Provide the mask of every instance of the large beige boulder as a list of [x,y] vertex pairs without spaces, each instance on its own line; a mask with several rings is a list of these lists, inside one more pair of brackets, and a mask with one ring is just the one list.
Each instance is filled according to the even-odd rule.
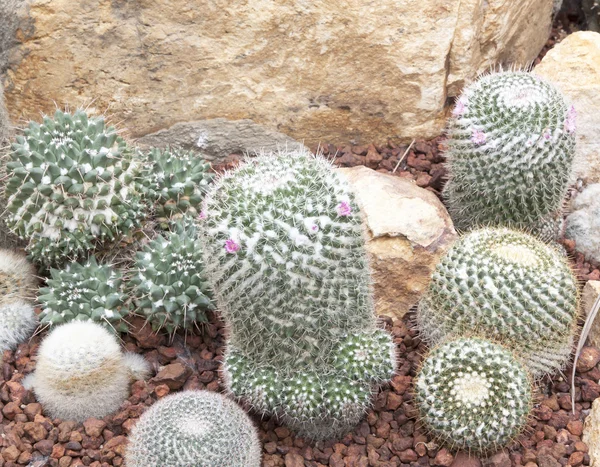
[[6,97],[13,121],[35,118],[59,105],[90,105],[111,115],[137,137],[171,127],[176,123],[224,117],[230,120],[250,119],[308,144],[335,141],[370,142],[388,137],[427,138],[441,134],[450,100],[463,82],[499,63],[523,65],[536,57],[549,35],[553,0],[413,0],[343,1],[251,0],[240,2],[221,0],[197,4],[186,0],[134,1],[10,0],[14,10],[3,17],[14,37],[4,39],[11,53],[6,59]]
[[358,167],[338,169],[349,181],[355,193],[363,215],[368,237],[367,249],[373,273],[377,314],[401,318],[418,300],[428,285],[433,271],[440,258],[457,238],[452,222],[445,208],[434,194],[418,186],[412,181],[386,174],[362,166]]
[[[592,280],[587,282],[584,287],[581,299],[585,317],[587,316],[591,310],[596,300],[600,294],[600,281],[596,281]],[[592,325],[588,338],[588,342],[595,347],[600,348],[600,312],[596,317]]]
[[600,398],[593,400],[592,409],[586,418],[584,424],[584,428],[582,437],[582,441],[587,444],[589,449],[590,463],[590,467],[600,467]]
[[600,116],[600,33],[588,31],[581,31],[570,35],[548,52],[540,64],[535,68],[534,72],[553,83],[560,89],[573,104],[577,112],[577,156],[575,170],[575,176],[584,180],[588,183],[595,183],[600,182],[600,140],[599,136]]

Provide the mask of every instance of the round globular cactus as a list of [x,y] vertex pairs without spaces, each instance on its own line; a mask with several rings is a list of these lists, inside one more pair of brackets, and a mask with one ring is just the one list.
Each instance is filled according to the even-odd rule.
[[14,349],[17,345],[30,337],[34,331],[37,325],[37,317],[31,304],[15,298],[14,300],[0,305],[0,354],[5,350]]
[[223,372],[226,385],[233,395],[263,413],[273,414],[304,437],[320,439],[341,435],[357,424],[370,404],[372,389],[392,376],[395,368],[395,349],[390,335],[379,329],[375,317],[370,278],[359,209],[345,180],[333,170],[327,161],[303,151],[259,155],[219,178],[205,200],[199,222],[208,276],[229,330],[230,337]]
[[481,453],[489,453],[507,445],[518,436],[527,424],[532,408],[532,385],[525,368],[510,351],[499,345],[477,338],[460,338],[445,343],[435,349],[425,358],[416,380],[414,397],[420,418],[432,435],[451,447]]
[[448,161],[449,179],[444,192],[450,213],[457,227],[464,230],[481,225],[509,226],[532,230],[547,226],[561,209],[571,173],[575,144],[576,111],[567,105],[559,91],[535,75],[523,72],[501,72],[487,75],[465,88],[454,109],[448,128],[448,148],[446,155]]
[[185,391],[181,393],[170,395],[158,401],[145,412],[133,428],[125,456],[127,467],[214,467],[218,466],[241,467],[259,467],[261,463],[261,447],[256,429],[247,414],[236,404],[222,395],[207,391]]
[[34,260],[46,265],[54,265],[86,254],[100,243],[112,241],[128,233],[137,225],[143,210],[133,182],[138,173],[140,164],[133,159],[132,153],[113,127],[106,127],[103,117],[89,118],[81,109],[72,114],[56,111],[54,117],[45,117],[41,125],[32,121],[12,146],[11,161],[7,163],[8,181],[5,188],[8,199],[7,210],[7,224],[20,237],[28,242],[27,250]]
[[422,335],[429,343],[436,344],[452,335],[458,335],[475,331],[482,335],[491,337],[518,352],[534,375],[539,376],[559,370],[570,356],[577,324],[578,308],[578,289],[576,279],[564,254],[530,235],[504,228],[486,228],[473,231],[459,239],[437,265],[428,288],[418,305],[417,320]]
[[155,330],[163,329],[172,334],[178,327],[187,328],[195,323],[207,323],[206,311],[215,309],[204,273],[202,250],[197,242],[195,228],[188,223],[176,225],[176,231],[166,233],[147,244],[136,256],[131,278],[132,290],[137,312],[145,316]]
[[110,265],[99,265],[96,258],[92,256],[84,264],[72,263],[68,265],[63,269],[50,269],[50,276],[45,287],[41,288],[38,300],[43,306],[39,321],[43,324],[62,324],[73,320],[94,321],[120,332],[127,331],[127,326],[120,320],[128,314],[129,310],[126,304],[127,297],[123,290],[121,273],[115,270]]
[[170,221],[177,221],[185,215],[196,217],[200,210],[200,205],[212,177],[208,171],[210,167],[199,154],[174,148],[168,148],[163,150],[154,148],[147,155],[143,170],[141,183],[146,197],[153,203],[157,220],[164,228],[168,227]]
[[27,261],[25,255],[11,250],[0,249],[0,304],[6,303],[10,303],[16,300],[21,300],[30,301],[34,299],[38,281],[36,275],[36,271],[32,264]]

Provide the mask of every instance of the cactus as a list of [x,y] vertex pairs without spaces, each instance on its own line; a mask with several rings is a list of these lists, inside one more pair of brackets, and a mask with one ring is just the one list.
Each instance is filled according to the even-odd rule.
[[162,150],[154,148],[147,154],[142,175],[142,184],[145,196],[151,200],[155,207],[155,216],[163,228],[167,228],[170,221],[181,219],[184,214],[195,218],[199,213],[200,205],[212,176],[208,171],[210,165],[203,160],[199,155],[191,151],[187,152],[180,149],[168,149]]
[[445,255],[437,266],[427,290],[418,306],[417,321],[422,337],[431,344],[436,344],[452,335],[458,335],[475,330],[482,335],[491,337],[519,353],[535,377],[559,370],[570,356],[577,324],[578,306],[578,289],[576,279],[564,254],[530,235],[503,228],[487,228],[474,231],[460,238]]
[[430,432],[438,439],[454,448],[483,453],[489,453],[507,445],[518,436],[526,425],[532,409],[532,385],[525,368],[510,351],[501,346],[479,338],[461,338],[445,343],[435,349],[425,358],[416,379],[414,397],[420,418]]
[[7,165],[9,179],[5,188],[8,197],[7,212],[7,224],[20,237],[28,241],[27,250],[32,258],[46,266],[56,265],[87,254],[101,243],[117,240],[137,225],[143,210],[133,182],[138,173],[139,165],[132,157],[132,152],[112,127],[106,127],[103,117],[89,118],[82,109],[70,114],[57,110],[53,118],[46,116],[41,124],[30,122],[22,137],[18,137],[12,147],[11,160]]
[[29,383],[33,388],[38,400],[51,417],[69,420],[82,421],[90,417],[101,418],[117,410],[121,404],[128,396],[129,382],[132,369],[122,353],[115,336],[104,327],[94,322],[73,321],[57,327],[43,340],[38,353],[38,358],[33,378]]
[[50,277],[47,281],[47,286],[40,289],[38,300],[43,306],[39,321],[43,324],[62,324],[72,320],[93,321],[111,328],[118,332],[127,332],[127,326],[120,320],[130,312],[125,303],[127,299],[122,287],[122,277],[120,272],[114,270],[108,265],[98,265],[96,258],[91,256],[85,264],[71,263],[61,270],[50,269]]
[[14,301],[0,305],[0,360],[1,354],[4,350],[12,350],[19,344],[31,336],[37,325],[37,318],[33,308],[30,304],[16,298]]
[[208,322],[205,312],[214,308],[204,273],[202,251],[196,240],[196,229],[188,223],[181,223],[176,226],[176,231],[166,233],[152,241],[136,254],[136,258],[132,273],[131,284],[137,312],[145,316],[155,331],[163,328],[171,334],[179,327],[187,328],[196,323],[204,323]]
[[35,268],[27,260],[24,254],[9,250],[4,249],[0,249],[0,304],[6,303],[10,303],[16,300],[32,301],[35,296],[35,291],[37,287],[37,281]]
[[395,368],[395,349],[390,335],[377,327],[359,209],[346,183],[328,162],[302,150],[274,154],[262,154],[219,178],[207,196],[199,220],[208,278],[215,291],[218,307],[223,313],[230,335],[223,371],[225,383],[234,396],[262,413],[272,413],[302,436],[317,439],[338,436],[356,425],[370,404],[371,393],[376,385],[390,378]]
[[125,456],[126,466],[131,467],[186,467],[190,466],[203,467],[223,466],[234,467],[261,467],[261,447],[256,429],[247,414],[233,402],[220,394],[207,391],[185,391],[170,395],[158,401],[145,412],[133,428]]
[[457,228],[466,230],[480,225],[512,227],[533,230],[551,221],[561,209],[571,173],[575,144],[575,108],[568,107],[559,91],[537,76],[523,72],[501,72],[485,76],[466,88],[456,104],[448,129],[448,148],[446,155],[448,161],[449,179],[444,191],[449,211]]

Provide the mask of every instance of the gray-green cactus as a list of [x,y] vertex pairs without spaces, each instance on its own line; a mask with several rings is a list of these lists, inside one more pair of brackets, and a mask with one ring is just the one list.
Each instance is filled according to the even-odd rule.
[[89,118],[82,109],[70,115],[57,110],[53,118],[45,116],[42,123],[31,122],[12,146],[11,160],[7,165],[9,179],[6,185],[8,225],[20,237],[28,242],[27,250],[34,260],[48,266],[55,265],[85,255],[102,243],[117,240],[137,226],[143,209],[134,182],[141,164],[133,159],[132,153],[113,127],[106,127],[103,117]]
[[207,391],[185,391],[181,393],[170,395],[158,401],[145,412],[134,427],[131,434],[125,457],[127,467],[215,467],[219,466],[238,467],[261,467],[261,447],[256,429],[247,414],[232,401],[220,394]]
[[565,364],[571,353],[577,323],[578,309],[578,289],[576,279],[564,254],[530,235],[503,228],[487,228],[473,231],[458,240],[437,265],[427,290],[418,305],[417,320],[423,339],[434,345],[451,336],[475,331],[482,335],[491,337],[518,352],[534,375],[539,376],[556,371]]
[[482,225],[501,225],[532,230],[546,225],[561,209],[571,173],[575,145],[576,115],[575,109],[567,105],[559,91],[537,76],[523,72],[502,72],[487,75],[465,88],[455,107],[448,126],[448,148],[446,155],[448,161],[449,179],[444,191],[450,214],[458,228],[465,230]]
[[43,306],[39,321],[43,324],[62,324],[73,320],[94,321],[120,332],[127,332],[127,325],[121,320],[130,312],[127,303],[127,296],[124,292],[122,274],[108,265],[99,265],[96,258],[92,256],[84,264],[76,263],[71,263],[63,269],[51,269],[49,278],[46,286],[40,289],[38,300]]
[[525,368],[510,351],[499,345],[477,338],[461,338],[445,343],[431,351],[424,361],[416,379],[414,397],[420,418],[432,435],[452,448],[462,449],[478,453],[488,453],[504,447],[519,435],[526,425],[532,409],[532,385]]
[[226,386],[233,394],[263,413],[273,414],[303,436],[317,439],[338,436],[356,425],[370,404],[372,390],[380,383],[390,378],[395,368],[395,348],[390,335],[378,328],[374,313],[374,306],[359,209],[345,180],[333,170],[328,162],[302,151],[260,155],[221,177],[207,196],[200,216],[201,234],[207,273],[230,332],[223,372]]

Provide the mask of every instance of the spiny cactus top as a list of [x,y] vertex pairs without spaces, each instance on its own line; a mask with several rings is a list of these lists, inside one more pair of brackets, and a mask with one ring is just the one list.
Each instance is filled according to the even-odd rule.
[[145,412],[134,427],[131,434],[125,457],[127,467],[215,467],[219,466],[236,467],[259,467],[261,463],[261,447],[255,427],[249,417],[238,405],[220,394],[207,391],[186,391],[181,393],[170,395],[158,401]]
[[0,304],[5,303],[10,303],[16,300],[22,300],[29,301],[34,299],[37,286],[36,270],[27,260],[24,254],[9,250],[0,249]]
[[123,290],[121,273],[108,265],[98,265],[96,258],[92,256],[84,264],[74,263],[67,265],[65,269],[50,269],[50,277],[47,281],[47,286],[40,289],[39,301],[43,307],[40,316],[40,323],[61,324],[73,320],[94,321],[120,332],[127,332],[127,326],[120,320],[130,312],[126,304],[127,297]]
[[34,331],[37,325],[37,317],[31,304],[25,302],[19,299],[14,299],[13,301],[6,303],[0,305],[0,361],[2,352],[8,349],[12,349],[19,344],[29,338]]
[[490,228],[473,231],[458,240],[441,260],[437,266],[429,286],[418,307],[417,319],[423,338],[434,344],[450,335],[458,335],[475,330],[484,335],[494,337],[519,353],[535,376],[553,372],[562,367],[571,353],[578,312],[578,291],[576,279],[564,255],[530,235],[503,228]]
[[443,344],[431,352],[424,360],[415,384],[415,400],[421,419],[434,436],[454,448],[483,453],[492,452],[505,446],[518,436],[527,423],[532,407],[532,384],[523,365],[505,348],[482,339],[472,338],[461,338]]
[[559,91],[537,76],[523,72],[503,72],[486,75],[466,88],[457,103],[448,127],[448,149],[446,156],[448,160],[449,180],[444,191],[450,212],[457,228],[466,229],[480,225],[503,225],[531,229],[561,208],[571,172],[575,143],[576,116],[575,109],[567,105]]
[[12,148],[12,161],[7,164],[9,178],[6,187],[8,217],[7,223],[15,233],[29,242],[27,248],[32,258],[48,266],[88,253],[99,242],[112,240],[127,232],[136,225],[141,214],[141,206],[132,182],[138,173],[138,164],[133,161],[131,152],[112,126],[107,128],[102,117],[89,118],[83,110],[77,110],[74,114],[64,113],[57,110],[53,118],[46,116],[41,124],[31,122],[22,137],[18,137]]
[[210,166],[200,155],[193,152],[174,148],[162,150],[154,148],[148,154],[143,170],[141,183],[146,195],[155,205],[155,215],[162,226],[166,229],[169,220],[178,220],[185,214],[195,217],[199,214],[200,205],[212,176],[208,171]]

